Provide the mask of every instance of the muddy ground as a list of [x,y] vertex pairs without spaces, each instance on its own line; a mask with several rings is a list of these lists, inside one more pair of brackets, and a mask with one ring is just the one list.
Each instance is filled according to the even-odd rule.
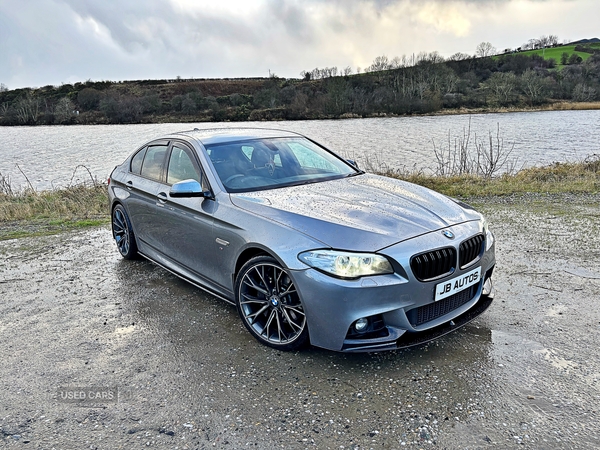
[[[600,361],[597,354],[600,337],[600,196],[533,197],[477,202],[488,217],[497,239],[496,299],[488,311],[471,324],[428,345],[395,352],[349,355],[314,349],[285,354],[259,345],[244,329],[234,308],[204,293],[146,261],[124,262],[118,255],[107,227],[43,237],[0,242],[0,447],[48,449],[191,448],[425,448],[471,449],[502,448],[600,448]],[[107,393],[104,399],[82,405],[65,402],[63,388]]]

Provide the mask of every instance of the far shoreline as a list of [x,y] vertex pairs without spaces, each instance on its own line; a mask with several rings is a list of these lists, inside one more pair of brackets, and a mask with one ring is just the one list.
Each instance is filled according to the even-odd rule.
[[176,123],[251,123],[292,122],[326,120],[334,121],[339,120],[381,118],[450,116],[484,114],[494,114],[540,112],[571,111],[587,111],[600,110],[600,101],[588,102],[559,101],[551,103],[534,106],[502,107],[468,108],[445,109],[434,112],[409,114],[375,113],[364,116],[352,113],[347,113],[337,116],[308,117],[295,119],[284,119],[232,121],[232,120],[217,121],[205,120],[205,117],[185,116],[178,117],[166,115],[162,116],[148,116],[144,118],[153,120],[143,120],[135,122],[113,123],[106,121],[74,122],[66,124],[0,125],[3,128],[19,127],[58,126],[71,126],[75,125],[84,126],[107,125],[142,125]]

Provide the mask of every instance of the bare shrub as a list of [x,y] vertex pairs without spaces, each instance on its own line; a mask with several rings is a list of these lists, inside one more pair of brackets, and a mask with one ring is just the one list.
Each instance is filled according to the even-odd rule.
[[592,154],[585,158],[584,162],[583,163],[585,170],[595,173],[600,173],[600,154]]
[[465,175],[471,175],[490,179],[501,173],[508,174],[514,174],[517,170],[518,158],[512,156],[515,144],[505,146],[504,141],[500,134],[499,123],[495,137],[491,131],[486,139],[479,139],[476,133],[472,133],[470,121],[468,127],[463,129],[463,134],[453,139],[449,131],[447,147],[439,147],[433,142],[437,166],[435,172],[437,176],[447,177]]
[[[68,188],[75,186],[81,185],[86,186],[87,184],[85,180],[81,181],[80,180],[75,178],[77,171],[77,170],[81,168],[86,170],[89,176],[93,187],[95,187],[99,184],[97,179],[93,176],[90,170],[87,166],[83,165],[78,165],[74,170],[70,181],[68,185]],[[74,184],[75,179],[78,182]]]
[[0,194],[6,195],[9,196],[13,196],[14,194],[12,187],[10,177],[7,175],[3,175],[0,171]]
[[479,142],[475,139],[476,153],[477,163],[476,161],[477,170],[476,174],[482,176],[487,179],[491,178],[500,171],[512,173],[516,167],[516,159],[511,157],[515,144],[512,144],[509,149],[505,149],[503,140],[500,136],[500,128],[498,123],[495,139],[490,131],[488,138],[490,138],[486,146],[483,141]]

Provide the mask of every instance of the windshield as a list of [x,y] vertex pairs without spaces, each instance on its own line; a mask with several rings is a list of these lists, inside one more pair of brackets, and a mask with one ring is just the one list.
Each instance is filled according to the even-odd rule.
[[300,137],[285,138],[256,139],[211,145],[206,147],[208,154],[219,177],[228,192],[247,192],[322,181],[355,175],[361,172],[335,155],[305,138]]

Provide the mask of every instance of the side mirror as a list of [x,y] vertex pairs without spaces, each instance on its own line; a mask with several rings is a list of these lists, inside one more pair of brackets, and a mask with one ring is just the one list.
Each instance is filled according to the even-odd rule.
[[212,194],[208,191],[203,191],[201,184],[197,181],[192,179],[187,179],[173,184],[169,193],[170,197],[177,198],[188,198],[193,197],[212,198]]

